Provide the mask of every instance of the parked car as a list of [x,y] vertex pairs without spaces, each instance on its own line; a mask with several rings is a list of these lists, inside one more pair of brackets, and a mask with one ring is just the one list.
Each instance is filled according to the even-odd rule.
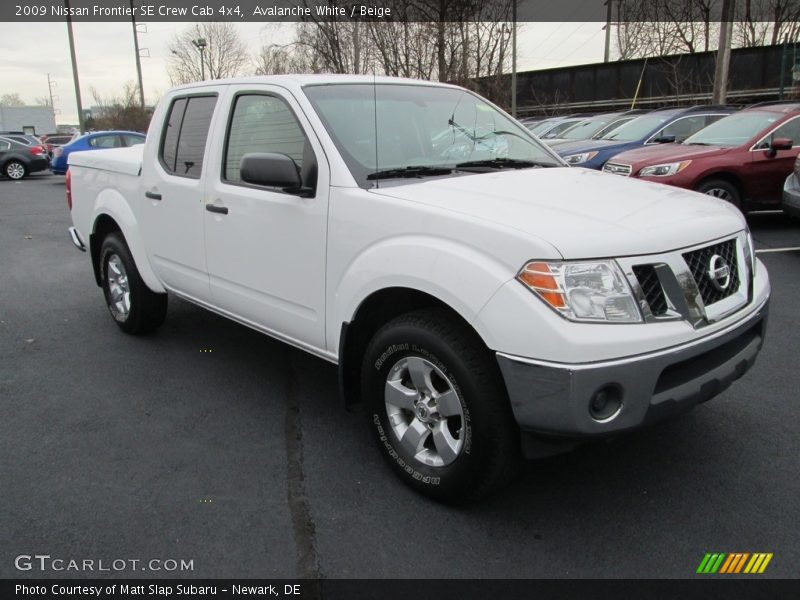
[[54,153],[51,160],[50,169],[54,174],[65,175],[68,168],[68,156],[74,152],[127,147],[143,144],[145,140],[145,135],[137,132],[123,131],[102,131],[89,133],[78,137],[66,145],[54,148]]
[[796,218],[800,218],[800,155],[794,165],[793,173],[788,176],[785,181],[783,190],[782,207],[784,212]]
[[562,131],[555,137],[548,136],[544,138],[546,143],[551,147],[555,147],[564,143],[577,140],[597,139],[641,115],[645,111],[638,110],[633,111],[606,113],[593,116],[581,120]]
[[[512,477],[521,452],[531,456],[562,441],[564,446],[637,428],[712,398],[749,370],[763,343],[770,286],[742,214],[728,203],[686,191],[582,169],[572,169],[513,118],[471,91],[447,84],[373,76],[302,75],[242,78],[186,85],[165,93],[155,111],[146,144],[137,147],[70,154],[67,187],[72,242],[86,253],[113,321],[126,333],[138,334],[158,329],[165,319],[169,292],[337,364],[345,404],[363,403],[377,448],[397,475],[418,491],[443,501],[464,502],[496,490]],[[433,147],[445,130],[473,139],[504,138],[504,145],[473,144],[470,156],[452,157],[445,146]]]
[[52,158],[55,147],[65,145],[76,139],[77,135],[69,135],[53,134],[51,135],[47,135],[39,136],[39,140],[50,158]]
[[687,108],[673,108],[656,110],[636,118],[606,134],[601,139],[570,142],[558,146],[556,150],[568,164],[595,169],[601,169],[607,160],[624,151],[643,146],[670,143],[683,140],[715,121],[735,111],[731,108],[725,107],[698,106]]
[[683,143],[645,147],[619,154],[605,164],[604,171],[672,185],[705,193],[728,201],[745,211],[755,208],[774,207],[780,205],[782,187],[800,151],[800,103],[788,104],[761,105],[738,112],[717,121],[686,139]]
[[558,138],[560,134],[578,123],[586,119],[586,115],[571,115],[567,116],[553,118],[542,122],[531,128],[531,131],[541,139],[544,140]]
[[48,169],[49,161],[45,151],[36,138],[22,133],[11,132],[9,133],[0,133],[0,165],[2,169],[2,175],[13,180],[20,180],[32,173]]

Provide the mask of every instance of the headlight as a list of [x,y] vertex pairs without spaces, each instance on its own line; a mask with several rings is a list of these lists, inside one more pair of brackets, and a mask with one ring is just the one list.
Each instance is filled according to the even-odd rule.
[[675,175],[690,165],[691,161],[688,160],[679,162],[656,165],[643,168],[639,173],[639,177],[663,177]]
[[599,153],[596,151],[588,152],[576,154],[568,155],[563,157],[566,162],[571,165],[583,163],[588,161],[595,157]]
[[748,262],[749,270],[750,268],[751,277],[755,277],[755,265],[756,267],[755,248],[754,241],[748,226],[745,230],[746,234],[744,252],[745,258]]
[[620,269],[613,260],[584,262],[528,262],[516,277],[549,306],[565,318],[576,321],[635,323],[642,322],[642,317],[627,281]]

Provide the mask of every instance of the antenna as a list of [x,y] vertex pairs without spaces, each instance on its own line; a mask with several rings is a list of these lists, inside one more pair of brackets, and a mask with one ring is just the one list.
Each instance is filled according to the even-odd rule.
[[376,189],[379,188],[379,177],[376,176],[379,169],[378,154],[378,126],[377,103],[377,95],[376,76],[373,69],[373,90],[374,112],[375,145],[375,175],[376,173],[375,184]]

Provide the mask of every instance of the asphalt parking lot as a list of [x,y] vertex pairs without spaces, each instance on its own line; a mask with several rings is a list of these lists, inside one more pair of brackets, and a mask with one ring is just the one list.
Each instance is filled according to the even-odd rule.
[[[40,553],[67,559],[192,559],[192,572],[121,572],[124,576],[396,578],[635,577],[692,577],[705,552],[774,552],[764,577],[800,577],[800,440],[797,355],[800,344],[800,251],[760,253],[771,274],[773,293],[767,343],[754,369],[721,396],[683,416],[642,431],[526,465],[519,481],[496,498],[469,508],[448,508],[416,495],[395,478],[373,446],[362,414],[345,412],[337,394],[336,367],[172,297],[167,321],[156,335],[138,338],[125,335],[112,323],[86,257],[70,244],[63,178],[40,174],[18,183],[0,179],[0,395],[4,412],[0,425],[0,487],[2,491],[0,577],[88,576],[92,573],[17,571],[15,556]],[[760,250],[800,246],[800,223],[773,212],[749,217]]]

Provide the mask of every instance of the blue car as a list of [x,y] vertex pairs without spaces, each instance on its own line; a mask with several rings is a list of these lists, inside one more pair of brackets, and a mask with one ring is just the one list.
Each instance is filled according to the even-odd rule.
[[145,135],[140,133],[127,131],[105,131],[89,133],[82,136],[63,146],[54,148],[54,152],[49,167],[54,174],[65,175],[68,168],[67,160],[70,153],[78,151],[86,151],[102,149],[126,147],[143,144],[145,140]]
[[598,139],[580,140],[564,143],[553,148],[570,165],[600,170],[609,159],[622,152],[647,145],[676,142],[681,142],[706,126],[733,112],[734,108],[717,106],[699,106],[687,108],[673,108],[657,110],[636,118],[615,129]]

